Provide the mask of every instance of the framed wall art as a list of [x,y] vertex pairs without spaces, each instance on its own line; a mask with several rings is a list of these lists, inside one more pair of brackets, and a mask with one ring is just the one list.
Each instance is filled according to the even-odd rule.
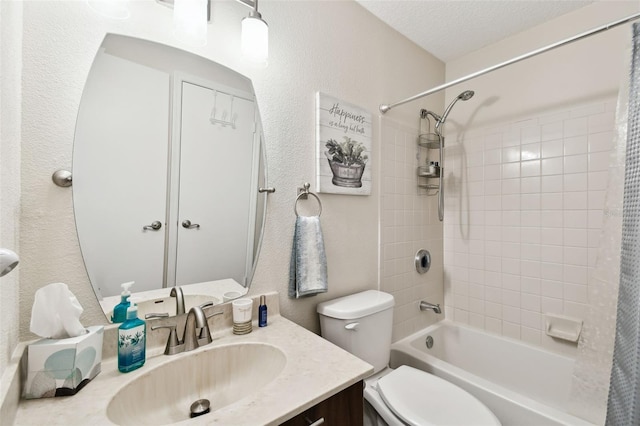
[[316,159],[317,187],[319,192],[354,195],[371,195],[372,161],[371,155],[372,147],[372,129],[371,114],[364,109],[317,91],[316,98]]

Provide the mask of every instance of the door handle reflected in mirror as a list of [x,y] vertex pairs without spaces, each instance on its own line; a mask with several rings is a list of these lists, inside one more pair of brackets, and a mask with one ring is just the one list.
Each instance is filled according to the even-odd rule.
[[143,227],[143,230],[151,230],[156,231],[162,228],[162,223],[159,221],[153,221],[151,225],[147,225]]
[[184,220],[182,223],[182,227],[189,229],[199,228],[201,226],[198,224],[191,224],[193,223],[189,220]]

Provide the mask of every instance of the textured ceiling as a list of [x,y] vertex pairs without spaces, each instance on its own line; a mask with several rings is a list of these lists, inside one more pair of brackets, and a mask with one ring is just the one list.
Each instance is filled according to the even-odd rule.
[[466,54],[561,15],[593,3],[594,0],[411,0],[356,0],[377,17],[426,50],[445,62],[456,59]]

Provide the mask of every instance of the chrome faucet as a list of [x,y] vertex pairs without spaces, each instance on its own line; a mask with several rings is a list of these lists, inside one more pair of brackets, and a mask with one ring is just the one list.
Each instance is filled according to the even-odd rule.
[[439,304],[434,304],[424,301],[420,301],[419,307],[421,311],[432,310],[437,314],[441,314],[442,311]]
[[176,299],[176,315],[180,315],[185,313],[185,308],[184,295],[182,290],[180,286],[175,286],[171,288],[170,297],[175,297]]
[[156,326],[151,327],[152,330],[169,327],[170,331],[165,349],[165,355],[173,355],[178,353],[191,351],[212,342],[212,338],[208,324],[207,318],[224,313],[222,312],[216,312],[208,316],[204,312],[204,308],[213,306],[213,302],[208,302],[202,305],[192,307],[189,311],[186,318],[185,325],[181,340],[177,336],[175,324]]

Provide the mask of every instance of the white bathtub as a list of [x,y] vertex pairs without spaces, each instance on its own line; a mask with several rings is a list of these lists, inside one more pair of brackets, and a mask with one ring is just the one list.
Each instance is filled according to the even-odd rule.
[[[573,359],[550,352],[513,340],[490,334],[449,321],[441,322],[392,344],[390,366],[394,368],[400,365],[408,365],[426,371],[456,384],[475,396],[494,412],[504,426],[594,425],[566,412],[571,388],[571,379],[574,363]],[[425,343],[428,335],[433,338],[433,347],[429,350]]]

